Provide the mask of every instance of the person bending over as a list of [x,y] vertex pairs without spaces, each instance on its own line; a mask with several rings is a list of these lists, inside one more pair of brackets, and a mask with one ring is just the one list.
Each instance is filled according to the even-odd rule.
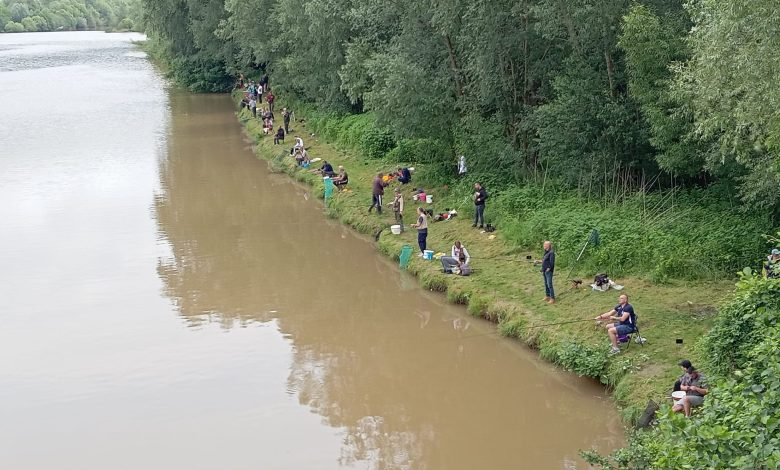
[[456,241],[451,249],[451,256],[444,256],[440,259],[445,273],[452,273],[454,268],[461,268],[468,265],[470,260],[470,256],[466,247],[462,245],[460,241]]
[[411,173],[409,169],[405,167],[398,167],[396,175],[397,181],[403,184],[407,184],[411,182],[412,176],[411,178]]
[[314,170],[312,171],[323,176],[334,177],[335,173],[332,166],[329,162],[325,160],[320,168]]
[[601,320],[612,319],[617,321],[612,323],[608,323],[606,327],[612,346],[610,354],[616,354],[621,352],[618,346],[618,337],[630,334],[634,332],[636,328],[636,315],[632,305],[628,303],[628,296],[624,294],[619,296],[619,303],[610,311],[596,317],[595,319],[601,321]]

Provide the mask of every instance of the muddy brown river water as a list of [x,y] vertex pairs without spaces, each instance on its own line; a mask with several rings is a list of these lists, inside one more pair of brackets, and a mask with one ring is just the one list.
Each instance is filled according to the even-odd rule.
[[496,336],[494,326],[469,317],[463,308],[445,304],[443,297],[420,290],[415,280],[378,255],[370,242],[324,216],[321,203],[286,177],[273,174],[254,156],[235,119],[231,100],[225,95],[198,95],[172,89],[132,42],[138,35],[89,33],[0,34],[0,469],[549,469],[586,468],[577,450],[594,447],[605,452],[623,443],[623,429],[610,399],[599,385],[558,370],[515,342]]

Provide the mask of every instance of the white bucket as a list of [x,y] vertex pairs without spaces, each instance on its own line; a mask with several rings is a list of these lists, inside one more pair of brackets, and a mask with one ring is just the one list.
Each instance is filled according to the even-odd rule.
[[426,195],[426,203],[431,204],[433,202],[433,198],[432,195]]
[[390,228],[392,233],[396,235],[400,235],[401,233],[401,226],[399,225],[391,225],[391,227]]
[[423,258],[427,260],[432,260],[433,258],[434,251],[432,250],[424,250],[423,254]]

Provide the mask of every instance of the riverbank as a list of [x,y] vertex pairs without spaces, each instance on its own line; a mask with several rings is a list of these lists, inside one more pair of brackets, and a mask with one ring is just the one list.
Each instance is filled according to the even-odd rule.
[[[608,342],[603,327],[588,321],[544,328],[528,328],[528,326],[591,318],[612,308],[616,302],[617,291],[602,293],[591,291],[586,277],[585,287],[570,289],[566,281],[566,269],[561,269],[556,280],[558,303],[550,306],[542,300],[544,294],[539,269],[527,262],[525,257],[539,258],[541,249],[529,249],[518,246],[503,238],[500,226],[494,237],[471,227],[469,206],[460,209],[460,216],[451,221],[431,223],[428,244],[432,250],[448,252],[453,241],[459,239],[467,246],[473,259],[474,275],[465,277],[441,274],[439,263],[413,258],[407,270],[419,278],[422,287],[445,293],[449,301],[467,306],[469,313],[492,320],[504,335],[515,338],[538,350],[542,357],[580,375],[594,377],[612,389],[614,398],[627,422],[634,422],[651,399],[661,403],[679,372],[676,364],[681,358],[698,359],[694,343],[711,327],[717,301],[733,290],[733,281],[695,282],[669,281],[662,285],[635,277],[619,278],[637,311],[645,345],[633,344],[621,354],[608,357]],[[309,155],[346,167],[350,178],[349,191],[335,194],[325,212],[362,233],[372,235],[392,224],[392,213],[388,210],[381,216],[369,213],[371,181],[378,171],[392,171],[395,165],[381,160],[363,158],[353,150],[322,141],[301,120],[307,118],[299,109],[285,145],[273,146],[273,137],[262,134],[261,123],[244,110],[237,115],[256,145],[256,154],[269,162],[272,167],[312,186],[321,195],[324,186],[320,177],[297,167],[288,154],[295,134],[304,137]],[[378,240],[378,250],[396,260],[404,243],[416,247],[416,236],[411,230],[397,237],[385,229]],[[429,205],[439,213],[446,207],[458,207],[460,202],[447,197],[447,188],[427,188],[434,196],[435,204]],[[413,219],[414,205],[411,199],[411,187],[403,187],[406,200],[405,220],[407,224]],[[415,181],[425,180],[425,166],[416,165]],[[234,101],[240,101],[240,94],[233,94]],[[491,207],[489,202],[486,212],[489,220]],[[282,104],[277,102],[276,107],[279,115]]]

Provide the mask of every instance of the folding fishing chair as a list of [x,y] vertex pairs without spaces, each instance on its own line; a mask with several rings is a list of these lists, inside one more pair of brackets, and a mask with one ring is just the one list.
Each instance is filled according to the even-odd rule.
[[627,343],[626,349],[629,349],[633,337],[643,348],[645,340],[641,336],[640,331],[638,326],[638,322],[634,321],[634,331],[618,338],[618,342],[623,343]]

